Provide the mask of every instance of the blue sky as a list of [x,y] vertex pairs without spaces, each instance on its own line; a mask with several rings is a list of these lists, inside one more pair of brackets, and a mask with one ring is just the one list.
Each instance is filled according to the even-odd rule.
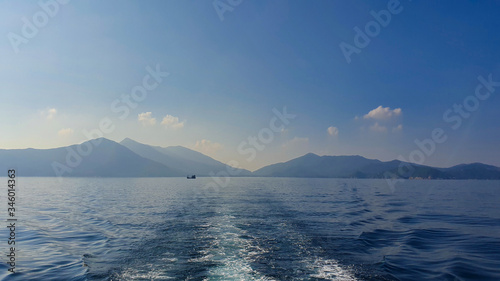
[[[74,1],[64,4],[46,0],[53,13],[44,20],[42,13],[46,13],[37,1],[4,1],[0,2],[1,30],[0,51],[1,58],[0,109],[0,148],[49,148],[79,143],[87,139],[82,132],[98,128],[101,120],[107,116],[115,128],[103,136],[116,141],[128,137],[144,143],[163,146],[180,145],[195,149],[222,161],[237,160],[242,167],[254,170],[268,164],[285,161],[312,152],[322,155],[357,155],[389,161],[402,156],[406,161],[418,147],[414,141],[431,138],[433,129],[442,128],[448,138],[422,160],[423,164],[445,167],[461,163],[481,162],[500,166],[499,89],[477,105],[456,129],[451,129],[455,122],[443,120],[443,114],[475,93],[479,76],[500,82],[500,38],[498,34],[500,3],[493,1],[240,1]],[[123,120],[111,108],[111,103],[141,86],[150,66],[169,73]],[[341,42],[355,46],[355,26],[362,30],[374,20],[371,10],[378,13],[392,5],[399,10],[379,31],[359,53],[351,54],[349,64],[340,47]],[[288,112],[296,116],[269,140],[250,162],[248,154],[238,153],[238,145],[249,149],[248,139],[266,129],[274,116],[273,107],[281,111],[286,106]],[[32,24],[42,21],[37,31],[25,37],[23,17]],[[220,18],[213,4],[219,7],[231,7]],[[460,116],[453,111],[449,117]]]

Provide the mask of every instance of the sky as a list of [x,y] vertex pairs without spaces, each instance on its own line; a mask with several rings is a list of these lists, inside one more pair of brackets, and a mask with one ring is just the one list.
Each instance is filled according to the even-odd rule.
[[500,5],[499,1],[260,1],[238,0],[192,1],[96,1],[41,0],[37,1],[0,1],[0,60],[0,148],[54,148],[83,142],[93,137],[102,136],[118,142],[127,137],[146,144],[161,146],[181,145],[199,151],[225,163],[234,160],[241,167],[254,170],[269,164],[286,161],[310,152],[322,155],[358,155],[384,161],[398,159],[432,166],[447,167],[462,163],[480,162],[500,166],[500,97],[500,38],[498,34]]

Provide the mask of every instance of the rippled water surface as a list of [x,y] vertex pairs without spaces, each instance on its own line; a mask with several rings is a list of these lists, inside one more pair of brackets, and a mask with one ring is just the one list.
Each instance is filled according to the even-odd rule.
[[384,180],[258,178],[234,178],[218,190],[203,188],[211,179],[158,178],[136,179],[115,178],[109,179],[70,178],[61,180],[54,178],[19,178],[18,183],[17,206],[17,274],[8,276],[6,261],[7,246],[6,213],[7,204],[5,196],[0,197],[3,206],[0,248],[3,257],[0,272],[1,280],[425,280],[500,280],[500,181],[405,181],[392,191]]

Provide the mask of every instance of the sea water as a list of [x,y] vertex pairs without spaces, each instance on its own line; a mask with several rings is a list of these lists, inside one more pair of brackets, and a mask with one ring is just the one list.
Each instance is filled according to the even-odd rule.
[[184,178],[22,178],[17,178],[16,211],[16,274],[9,274],[8,263],[7,182],[5,177],[5,194],[0,196],[0,250],[1,254],[0,277],[4,280],[500,280],[500,181],[451,181],[424,180],[404,181],[392,189],[385,180],[273,178],[231,178],[224,187],[206,188],[212,181],[211,177],[188,180]]

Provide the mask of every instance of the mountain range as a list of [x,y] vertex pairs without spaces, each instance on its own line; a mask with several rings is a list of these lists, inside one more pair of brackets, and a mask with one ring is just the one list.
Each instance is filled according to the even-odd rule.
[[500,179],[500,167],[479,163],[463,164],[447,168],[440,168],[414,164],[395,160],[383,162],[379,160],[369,159],[359,156],[321,156],[310,153],[283,163],[278,163],[266,166],[253,172],[243,169],[235,169],[223,163],[201,153],[181,146],[162,147],[143,144],[127,138],[119,143],[103,138],[99,138],[76,145],[50,149],[0,149],[0,168],[5,170],[15,168],[19,176],[53,176],[76,177],[176,177],[194,174],[198,176],[211,176],[221,171],[234,171],[233,175],[242,176],[279,177],[332,178],[390,178],[475,179]]
[[428,179],[500,179],[500,168],[495,166],[488,165],[480,163],[464,164],[459,165],[448,168],[439,168],[421,165],[395,160],[384,162],[379,160],[369,159],[359,156],[320,156],[310,153],[305,155],[291,160],[287,162],[274,164],[264,167],[253,172],[253,176],[270,177],[306,177],[329,178],[401,178]]

